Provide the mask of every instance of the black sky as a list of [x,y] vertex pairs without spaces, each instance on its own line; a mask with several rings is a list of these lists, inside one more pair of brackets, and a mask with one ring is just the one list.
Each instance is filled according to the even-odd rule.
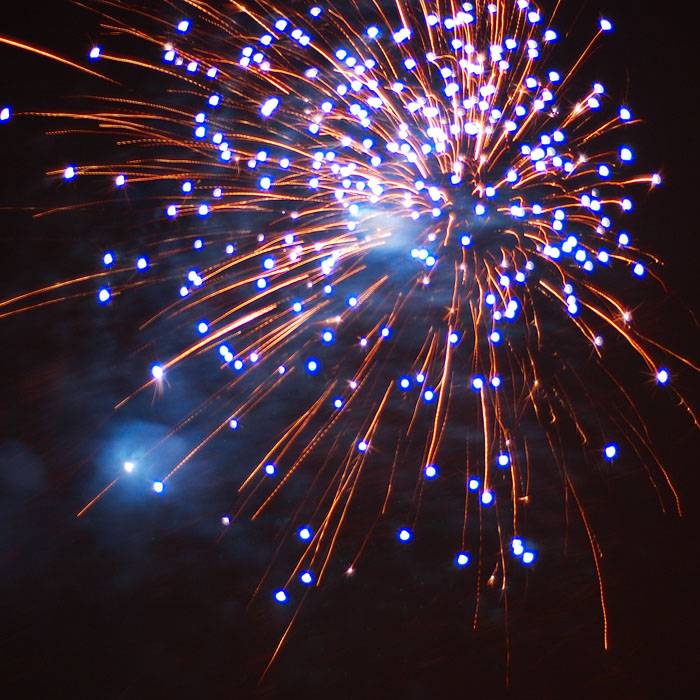
[[[265,681],[257,681],[291,613],[262,599],[249,605],[250,594],[271,552],[265,528],[242,527],[217,543],[218,489],[220,472],[210,463],[162,501],[121,491],[79,520],[73,516],[104,482],[101,466],[119,430],[156,437],[173,418],[166,407],[157,406],[151,415],[110,427],[111,408],[123,394],[128,368],[114,369],[128,344],[112,324],[95,313],[92,297],[0,320],[1,399],[0,440],[0,695],[9,698],[166,698],[326,697],[341,698],[566,697],[653,698],[689,695],[700,658],[697,640],[698,439],[681,411],[653,392],[640,409],[649,420],[655,445],[680,494],[684,517],[662,512],[653,487],[641,468],[622,469],[606,478],[590,514],[602,549],[611,649],[603,653],[597,579],[580,524],[572,525],[570,551],[554,550],[522,581],[508,618],[510,633],[510,690],[505,690],[506,658],[503,606],[485,594],[479,627],[473,631],[473,581],[435,567],[429,540],[401,552],[381,529],[355,578],[331,580],[307,601],[291,636]],[[699,311],[697,208],[697,46],[693,8],[620,0],[583,4],[575,35],[587,36],[601,11],[617,23],[616,35],[586,66],[587,80],[600,79],[646,121],[633,132],[642,170],[660,169],[665,185],[641,203],[633,221],[636,239],[665,262],[666,295],[658,288],[639,311],[645,329],[670,347],[698,362],[698,333],[689,310]],[[100,252],[102,229],[112,224],[92,215],[35,219],[14,208],[61,201],[43,173],[75,158],[73,141],[45,136],[46,123],[34,118],[0,127],[3,169],[0,179],[1,298],[73,275]],[[11,103],[16,111],[52,108],[95,87],[91,80],[36,56],[0,45],[0,106]],[[96,17],[62,2],[13,3],[0,32],[80,61],[99,35]],[[678,370],[691,405],[700,407],[697,376]],[[436,507],[435,536],[439,538],[440,510]]]

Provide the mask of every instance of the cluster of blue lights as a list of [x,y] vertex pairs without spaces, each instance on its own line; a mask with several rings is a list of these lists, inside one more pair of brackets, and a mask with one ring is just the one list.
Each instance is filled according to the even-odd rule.
[[[427,7],[409,11],[403,26],[361,25],[357,42],[324,30],[334,12],[317,5],[297,15],[265,17],[258,36],[237,37],[236,53],[216,67],[208,50],[195,58],[191,47],[203,29],[188,18],[175,23],[174,41],[163,48],[161,69],[199,87],[194,108],[185,117],[183,137],[200,159],[210,157],[215,169],[202,173],[184,167],[166,182],[168,198],[158,204],[169,228],[196,224],[196,234],[186,238],[185,254],[197,256],[197,266],[178,279],[177,310],[199,309],[186,319],[191,353],[218,349],[217,366],[234,385],[259,376],[251,406],[276,382],[291,387],[289,374],[324,392],[316,410],[328,425],[340,424],[360,406],[364,387],[376,387],[369,362],[389,356],[423,320],[415,301],[409,320],[401,310],[405,299],[425,299],[443,314],[430,328],[423,355],[407,360],[389,379],[389,400],[439,421],[460,388],[463,401],[495,416],[484,464],[469,465],[468,502],[486,523],[509,509],[507,487],[524,461],[522,448],[503,425],[502,400],[522,390],[519,374],[505,376],[525,332],[546,341],[534,308],[536,295],[545,295],[556,304],[556,316],[591,342],[599,359],[604,338],[596,334],[603,306],[592,291],[597,280],[621,268],[636,286],[649,284],[654,275],[649,259],[635,254],[630,233],[616,225],[635,207],[628,191],[634,183],[661,184],[660,174],[631,179],[627,173],[638,158],[634,142],[617,143],[598,156],[583,152],[580,125],[605,118],[601,132],[620,129],[634,117],[623,105],[604,118],[610,100],[602,83],[588,83],[578,101],[563,93],[564,71],[538,69],[538,63],[560,37],[528,0],[500,0],[491,4],[462,3],[443,13]],[[163,251],[150,243],[144,253],[103,251],[100,280],[90,291],[109,314],[121,299],[125,287],[111,277],[125,272],[140,285],[167,269]],[[217,250],[214,222],[229,221],[242,197],[250,211],[274,211],[273,224],[232,237]],[[383,450],[370,422],[345,440],[349,463],[360,469]],[[294,472],[278,450],[259,463],[254,476],[273,493]],[[241,74],[252,85],[267,86],[251,95],[243,135],[224,117],[242,101],[229,87]],[[451,471],[430,462],[441,453],[426,451],[413,473],[427,493],[449,481]],[[248,298],[238,315],[217,312],[199,302],[218,298],[224,279]],[[141,171],[123,166],[108,176],[121,201],[140,186]],[[151,384],[162,390],[182,354],[173,352],[173,359],[150,365]],[[297,548],[307,551],[324,539],[325,528],[297,527]],[[538,556],[520,537],[512,537],[511,554],[528,567]],[[371,280],[375,251],[392,251],[401,249],[382,271],[386,278]],[[55,176],[66,183],[89,175],[89,167],[66,164]],[[237,430],[248,409],[228,407],[220,427]],[[671,369],[651,364],[646,380],[663,386],[672,381]],[[299,563],[294,572],[303,586],[315,585],[317,577]],[[602,458],[612,462],[620,456],[617,442],[602,445]],[[395,532],[399,543],[412,542],[414,531],[404,525]],[[290,591],[281,587],[272,594],[280,605],[290,602]],[[631,324],[631,315],[621,309],[611,326]],[[467,567],[472,555],[459,550],[453,565]],[[109,58],[97,44],[87,53],[90,60]],[[0,123],[12,120],[11,107],[0,108]],[[164,494],[165,482],[150,481],[153,493]],[[332,50],[315,44],[315,27]],[[612,32],[613,24],[603,17],[599,32]],[[420,39],[425,32],[440,39],[423,46]],[[391,285],[410,269],[395,296]],[[506,8],[514,13],[505,26],[500,17]],[[288,353],[287,340],[302,341]],[[501,25],[518,32],[509,37]],[[411,26],[417,17],[426,27]]]
[[529,550],[525,548],[525,544],[521,538],[516,537],[511,540],[511,549],[513,556],[519,559],[523,565],[529,566],[536,560],[536,552],[533,550]]

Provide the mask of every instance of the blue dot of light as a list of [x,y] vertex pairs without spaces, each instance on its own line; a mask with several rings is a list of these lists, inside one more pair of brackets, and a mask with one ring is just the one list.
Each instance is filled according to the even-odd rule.
[[411,530],[407,528],[401,528],[398,532],[397,536],[400,542],[407,542],[411,540],[413,536],[413,534]]
[[618,454],[618,449],[617,445],[613,443],[609,443],[609,444],[605,446],[604,451],[605,458],[609,460],[613,460]]

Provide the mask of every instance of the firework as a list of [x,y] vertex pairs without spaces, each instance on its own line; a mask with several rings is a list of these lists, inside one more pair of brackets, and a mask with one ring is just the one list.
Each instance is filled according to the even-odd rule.
[[[445,535],[455,543],[451,565],[486,567],[483,537],[496,537],[497,584],[505,591],[510,570],[535,563],[538,545],[527,531],[527,508],[537,507],[540,473],[553,474],[573,496],[589,529],[567,466],[567,435],[574,435],[595,460],[616,460],[627,446],[650,464],[650,475],[672,500],[676,495],[624,388],[605,368],[605,346],[610,338],[640,360],[643,379],[671,385],[670,354],[635,330],[631,312],[615,290],[654,274],[654,260],[638,250],[624,224],[635,195],[662,183],[659,174],[637,175],[627,126],[635,120],[629,107],[615,104],[601,83],[583,84],[577,73],[594,44],[614,26],[604,17],[580,56],[561,49],[555,25],[528,0],[462,3],[414,2],[309,5],[298,11],[264,2],[206,3],[193,1],[123,11],[109,3],[98,5],[111,43],[143,44],[138,57],[95,45],[90,72],[109,77],[111,63],[147,73],[149,90],[97,99],[97,109],[50,115],[92,124],[114,136],[115,157],[104,163],[72,163],[50,174],[63,180],[108,179],[154,215],[152,235],[103,253],[101,272],[4,303],[5,314],[57,299],[72,285],[93,285],[99,305],[119,308],[139,287],[157,286],[171,297],[141,328],[157,328],[142,361],[145,381],[124,403],[155,389],[166,402],[172,377],[217,374],[219,388],[171,429],[171,436],[195,420],[208,424],[205,435],[167,468],[157,456],[162,443],[146,447],[83,511],[120,480],[147,474],[153,492],[167,499],[169,483],[228,431],[251,443],[251,462],[235,468],[237,497],[220,524],[261,517],[272,504],[293,494],[280,545],[302,551],[283,579],[260,584],[280,604],[300,598],[331,571],[353,572],[379,515],[394,523],[397,542],[408,544],[421,529],[421,504],[441,489],[457,495],[460,525]],[[610,414],[588,385],[591,374],[630,409],[599,423],[584,416]],[[370,519],[355,514],[357,502],[374,504]],[[547,445],[550,467],[544,468],[539,444]],[[596,567],[600,556],[589,531]],[[6,106],[0,120],[13,118]]]

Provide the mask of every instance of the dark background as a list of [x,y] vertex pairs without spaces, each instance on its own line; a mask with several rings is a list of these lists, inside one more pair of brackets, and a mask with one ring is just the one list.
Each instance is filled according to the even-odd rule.
[[[93,295],[0,321],[2,409],[0,415],[0,691],[7,698],[278,697],[592,697],[649,698],[690,695],[698,661],[697,627],[698,437],[681,411],[654,392],[639,408],[648,420],[657,449],[680,494],[684,518],[661,510],[650,482],[638,464],[613,475],[596,494],[590,515],[604,555],[603,570],[609,618],[610,650],[604,654],[597,583],[585,537],[572,525],[570,549],[542,557],[508,609],[509,649],[502,604],[485,594],[479,624],[473,631],[473,581],[432,567],[430,539],[417,541],[409,554],[380,533],[355,577],[331,579],[307,601],[275,665],[262,683],[257,682],[292,612],[262,600],[250,603],[250,594],[271,553],[264,529],[241,527],[217,542],[219,505],[207,484],[208,465],[161,500],[119,491],[78,521],[74,514],[104,483],[104,445],[116,442],[107,419],[128,383],[128,367],[116,363],[128,345],[111,319],[85,310],[95,304]],[[668,293],[652,285],[637,318],[654,336],[697,362],[698,334],[690,309],[698,309],[696,191],[697,48],[692,8],[613,0],[581,6],[575,37],[589,36],[601,11],[616,22],[616,32],[584,69],[585,80],[600,79],[646,121],[632,132],[641,170],[661,170],[665,185],[638,203],[633,229],[637,241],[664,261]],[[46,170],[88,157],[79,140],[44,137],[45,121],[18,118],[0,128],[3,163],[0,192],[1,298],[73,275],[98,255],[114,223],[98,213],[36,220],[16,206],[47,206],[69,195],[43,176]],[[67,105],[66,98],[96,90],[94,81],[39,57],[0,45],[0,102],[20,111]],[[65,2],[13,3],[13,15],[3,17],[2,33],[81,61],[99,35],[96,17]],[[131,419],[130,431],[156,437],[171,418],[167,406],[157,406],[152,416]],[[690,403],[698,406],[697,377],[672,365]],[[570,22],[563,17],[554,24],[563,34]]]

